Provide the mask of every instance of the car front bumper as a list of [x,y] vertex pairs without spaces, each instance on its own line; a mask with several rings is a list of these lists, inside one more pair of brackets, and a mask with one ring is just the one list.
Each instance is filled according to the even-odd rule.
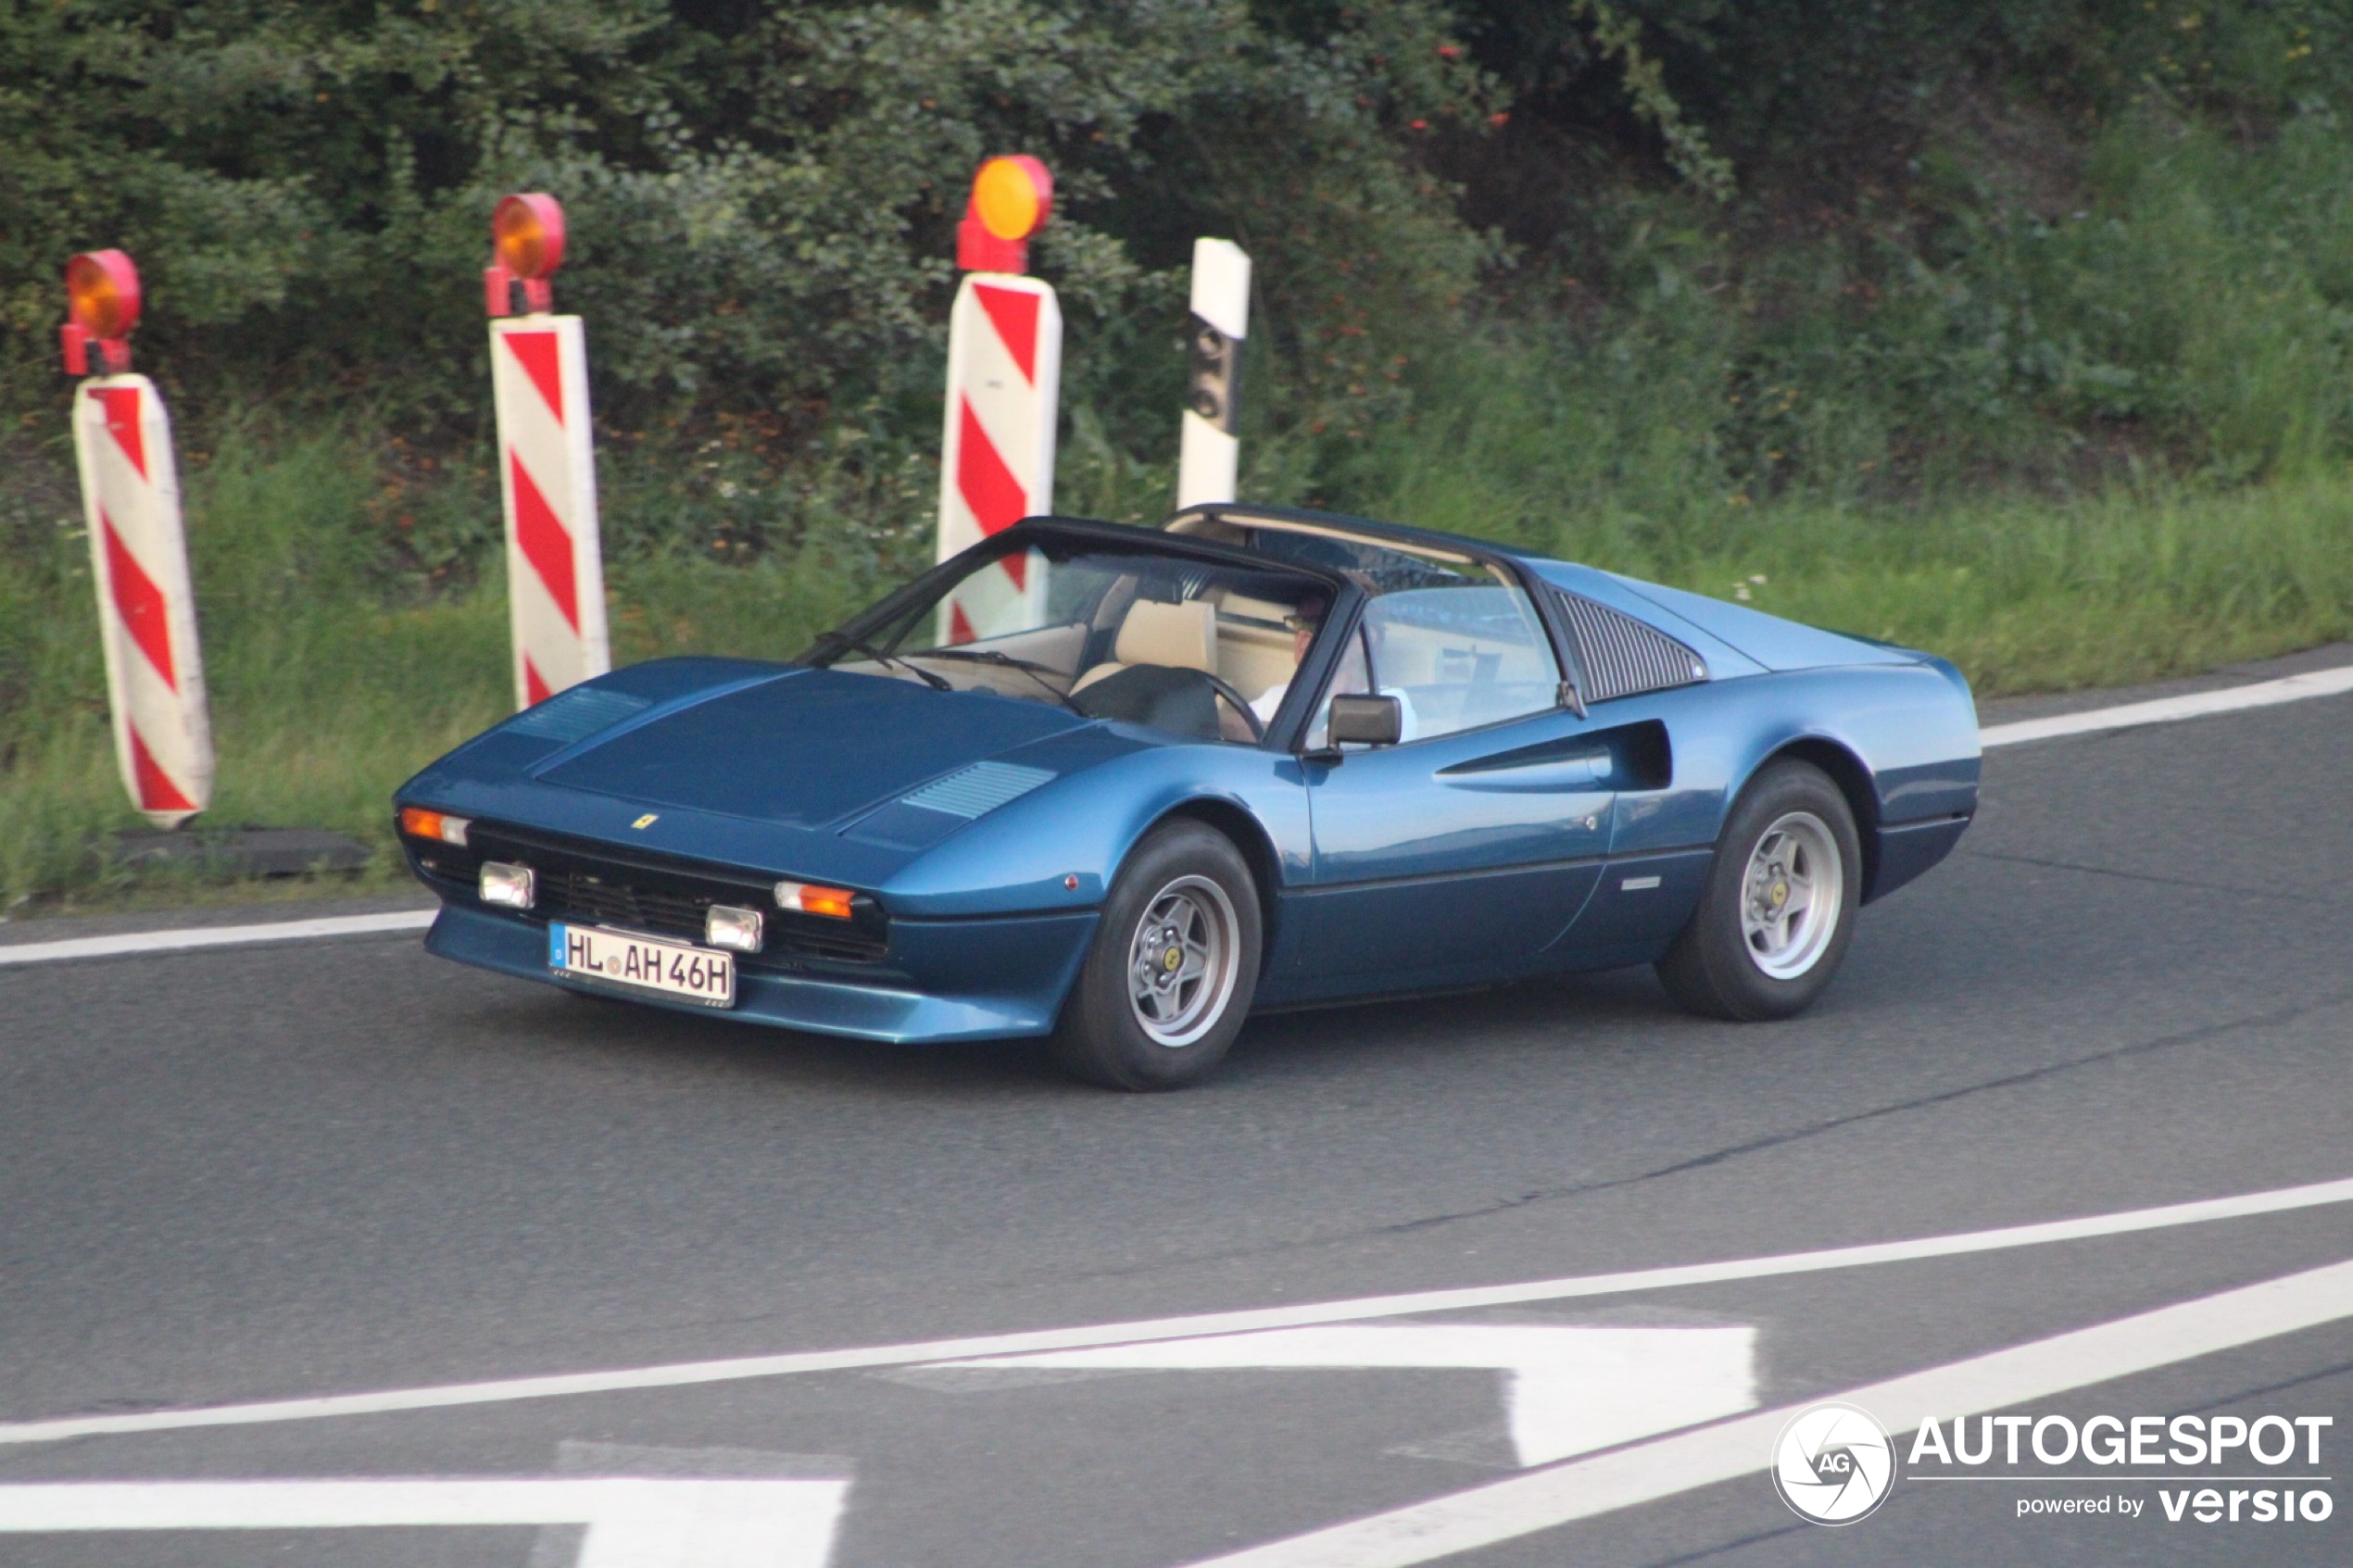
[[928,1044],[1048,1034],[1086,955],[1098,918],[1096,910],[948,921],[893,921],[888,963],[869,981],[839,972],[795,973],[739,961],[735,1006],[718,1009],[566,979],[549,967],[547,922],[521,915],[447,901],[426,938],[427,950],[444,958],[512,976],[696,1014],[886,1042]]

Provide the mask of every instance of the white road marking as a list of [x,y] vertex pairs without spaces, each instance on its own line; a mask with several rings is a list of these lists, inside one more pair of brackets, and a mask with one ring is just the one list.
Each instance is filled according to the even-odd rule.
[[1333,1324],[946,1363],[960,1367],[1121,1368],[1156,1370],[1442,1368],[1491,1368],[1503,1372],[1509,1426],[1521,1465],[1541,1464],[1738,1413],[1756,1405],[1754,1326],[1668,1327],[1440,1323],[1388,1325]]
[[[1188,1568],[1406,1568],[1765,1470],[1779,1429],[1793,1414],[1823,1400],[1811,1400],[1577,1461],[1191,1564]],[[1898,1436],[1935,1419],[2011,1409],[2066,1392],[2353,1316],[2353,1262],[2341,1262],[1823,1397],[1864,1408]]]
[[636,1390],[1236,1333],[1644,1291],[1985,1252],[2286,1211],[2353,1200],[2353,1177],[2295,1187],[2054,1222],[1759,1258],[1159,1319],[893,1345],[780,1354],[143,1412],[75,1416],[0,1424],[0,1446],[88,1436],[374,1414]]
[[422,931],[431,924],[438,910],[404,910],[396,912],[230,926],[185,928],[64,940],[0,946],[0,966],[333,937]]
[[2301,673],[2250,684],[1998,725],[1981,731],[1980,745],[1985,749],[2049,738],[2195,718],[2353,692],[2353,665]]
[[529,1478],[165,1481],[0,1485],[0,1532],[60,1532],[585,1524],[575,1568],[824,1568],[849,1484],[843,1480],[702,1479],[599,1476]]

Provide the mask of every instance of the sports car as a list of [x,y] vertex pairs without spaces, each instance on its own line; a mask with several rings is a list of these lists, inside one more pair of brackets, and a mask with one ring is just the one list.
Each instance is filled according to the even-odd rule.
[[544,700],[433,763],[396,792],[396,825],[411,868],[443,900],[426,945],[444,958],[585,993],[887,1043],[1043,1035],[1074,1073],[1124,1090],[1175,1087],[1214,1069],[1251,1012],[1487,985],[1543,973],[1650,963],[1676,1003],[1721,1019],[1780,1019],[1812,1003],[1841,966],[1860,909],[1918,877],[1952,850],[1976,809],[1980,745],[1967,681],[1944,659],[1589,568],[1445,534],[1328,514],[1227,504],[1183,510],[1160,528],[1030,518],[928,571],[785,663],[672,658],[612,671]]

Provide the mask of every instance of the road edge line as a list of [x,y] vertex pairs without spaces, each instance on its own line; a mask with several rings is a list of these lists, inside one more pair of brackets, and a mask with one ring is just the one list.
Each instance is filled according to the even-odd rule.
[[186,928],[0,946],[0,967],[136,954],[167,952],[342,936],[394,934],[425,930],[438,914],[438,909],[229,926]]
[[2267,707],[2353,692],[2353,665],[2304,672],[2255,684],[1996,725],[1980,731],[1981,749]]

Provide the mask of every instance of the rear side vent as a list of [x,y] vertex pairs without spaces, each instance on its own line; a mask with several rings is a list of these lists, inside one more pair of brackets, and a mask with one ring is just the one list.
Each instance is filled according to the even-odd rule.
[[1557,596],[1570,625],[1588,689],[1581,694],[1589,701],[1604,701],[1705,681],[1708,677],[1704,660],[1692,649],[1631,616],[1575,594],[1560,592]]

